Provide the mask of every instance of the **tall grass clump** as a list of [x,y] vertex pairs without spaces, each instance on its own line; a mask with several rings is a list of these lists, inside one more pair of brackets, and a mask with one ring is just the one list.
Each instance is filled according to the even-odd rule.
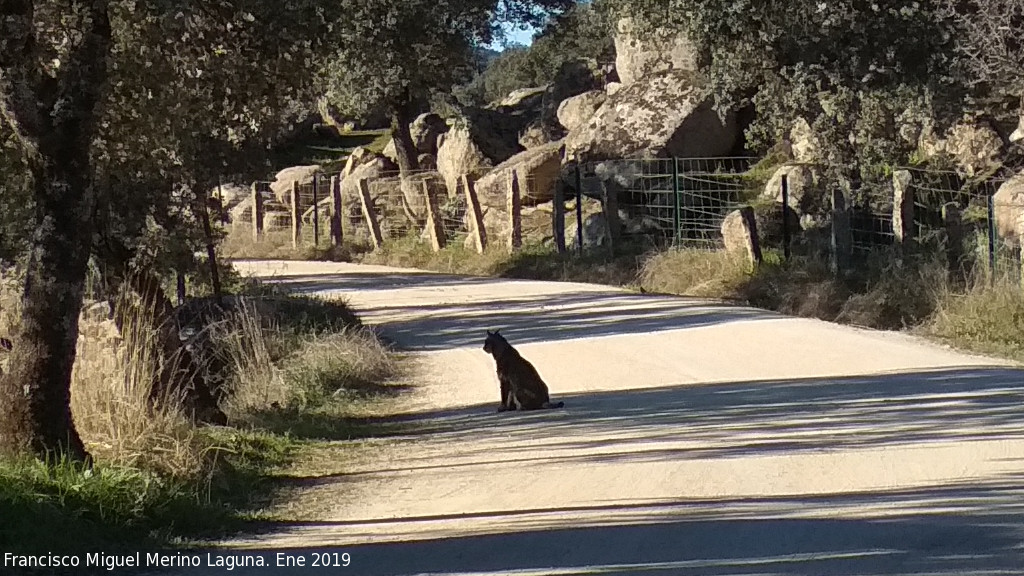
[[[206,461],[205,452],[209,447],[182,411],[182,400],[175,391],[184,390],[189,384],[191,375],[180,364],[178,356],[165,357],[161,354],[160,331],[150,310],[128,294],[121,294],[115,306],[122,311],[120,331],[111,319],[87,317],[82,323],[72,384],[72,412],[79,430],[94,455],[111,464],[155,470],[179,478],[193,478],[203,473]],[[151,389],[166,370],[177,380],[164,387],[163,397],[151,399]]]
[[712,251],[688,249],[669,249],[653,253],[645,260],[639,272],[639,285],[648,292],[675,294],[697,297],[722,298],[735,298],[752,275],[751,264],[741,256],[724,251]]
[[1019,277],[1001,277],[993,279],[981,278],[971,282],[964,290],[945,289],[940,293],[937,310],[930,320],[921,327],[923,332],[948,343],[980,353],[997,355],[1024,362],[1024,287]]
[[359,325],[344,306],[311,299],[291,299],[288,306],[277,306],[274,300],[242,300],[224,323],[216,329],[215,338],[232,368],[226,411],[233,422],[246,425],[280,427],[288,416],[297,420],[296,424],[302,426],[302,417],[326,409],[342,416],[346,406],[340,401],[363,395],[369,390],[387,390],[386,383],[398,373],[396,359],[372,331]]

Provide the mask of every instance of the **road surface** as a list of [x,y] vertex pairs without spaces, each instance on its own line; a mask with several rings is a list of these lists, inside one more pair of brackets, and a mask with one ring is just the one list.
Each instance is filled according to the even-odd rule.
[[[366,320],[399,345],[418,354],[423,372],[420,385],[403,400],[402,412],[434,431],[380,444],[378,459],[353,463],[347,474],[311,481],[309,489],[337,495],[321,521],[281,526],[270,534],[227,543],[213,554],[257,554],[275,566],[278,559],[306,558],[307,567],[232,570],[232,574],[308,574],[319,552],[348,553],[350,567],[328,571],[366,575],[518,575],[1021,574],[1024,560],[1024,371],[1007,363],[960,354],[903,334],[868,331],[753,309],[680,298],[633,294],[600,286],[456,277],[413,271],[342,264],[261,262],[237,264],[244,273],[267,277],[300,292],[347,298]],[[481,350],[486,329],[499,329],[538,369],[565,410],[497,414],[498,388],[491,358]],[[188,570],[181,574],[227,573],[220,569]]]

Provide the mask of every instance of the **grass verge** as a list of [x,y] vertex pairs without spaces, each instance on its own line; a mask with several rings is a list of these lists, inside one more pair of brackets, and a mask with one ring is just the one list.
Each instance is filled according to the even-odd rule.
[[725,252],[689,249],[658,249],[644,244],[622,244],[613,258],[601,251],[575,255],[559,255],[550,247],[530,245],[512,255],[500,248],[489,248],[482,256],[455,243],[437,253],[416,238],[402,238],[386,244],[381,250],[361,255],[360,262],[415,268],[458,274],[597,283],[649,292],[735,301],[786,314],[885,330],[908,330],[965,350],[1024,362],[1024,291],[1015,277],[966,281],[948,274],[943,259],[926,255],[900,259],[891,251],[879,250],[857,262],[854,272],[841,278],[832,273],[829,262],[819,258],[795,256],[785,263],[781,254],[767,250],[764,263],[756,268],[742,258]]
[[[229,416],[229,426],[198,426],[188,419],[173,398],[163,398],[154,406],[148,401],[150,386],[176,357],[161,356],[153,342],[158,333],[139,307],[133,308],[120,328],[104,314],[84,314],[72,387],[72,409],[79,431],[98,463],[91,471],[66,463],[42,463],[34,460],[0,461],[0,550],[17,554],[106,552],[148,550],[185,545],[196,539],[223,535],[269,516],[268,508],[279,494],[278,476],[318,440],[360,437],[376,433],[379,428],[365,417],[375,403],[395,397],[404,388],[387,383],[400,374],[398,357],[375,337],[343,302],[295,296],[252,284],[213,315],[203,307],[201,333],[192,339],[203,370],[227,392],[221,406]],[[7,277],[0,292],[0,333],[11,333],[17,318],[16,282]]]

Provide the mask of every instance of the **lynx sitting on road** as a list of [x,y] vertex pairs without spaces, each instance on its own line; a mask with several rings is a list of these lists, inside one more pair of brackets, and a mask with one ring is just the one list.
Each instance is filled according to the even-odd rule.
[[496,364],[501,393],[501,405],[498,411],[517,410],[533,410],[545,408],[560,408],[564,406],[564,402],[550,403],[548,388],[532,364],[522,357],[519,353],[498,331],[492,333],[488,330],[483,349],[494,357]]

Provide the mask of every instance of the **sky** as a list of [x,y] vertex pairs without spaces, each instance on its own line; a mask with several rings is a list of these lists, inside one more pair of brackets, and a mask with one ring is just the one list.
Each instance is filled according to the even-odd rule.
[[[507,41],[512,44],[530,45],[533,40],[533,36],[536,31],[535,29],[531,27],[526,30],[522,30],[517,27],[505,27],[508,34]],[[500,51],[504,49],[504,47],[501,43],[495,42],[490,47],[491,49]]]
[[531,45],[535,31],[535,30],[532,27],[527,30],[512,30],[509,36],[509,41],[516,44]]

